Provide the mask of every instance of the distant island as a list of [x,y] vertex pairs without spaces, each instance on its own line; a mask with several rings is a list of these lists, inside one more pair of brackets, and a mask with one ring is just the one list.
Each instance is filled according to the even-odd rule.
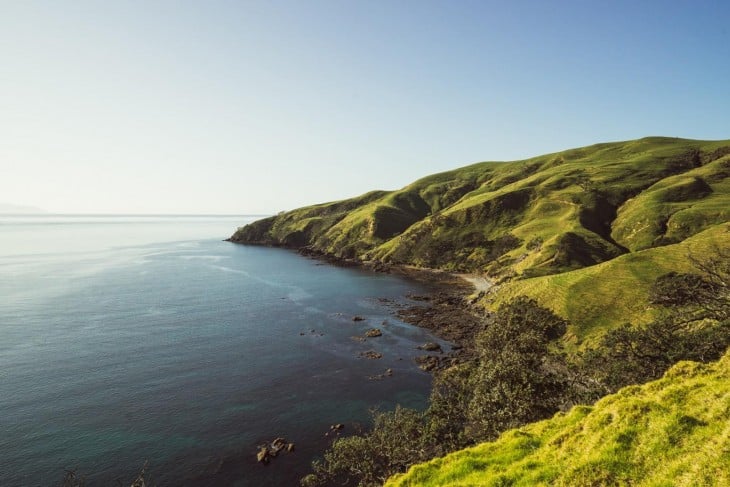
[[[631,397],[664,388],[678,391],[695,386],[693,379],[720,382],[727,379],[728,357],[710,369],[688,364],[677,365],[664,379],[638,390],[634,385],[658,379],[681,360],[709,363],[725,355],[730,337],[730,140],[706,141],[664,137],[649,137],[630,141],[603,143],[513,162],[483,162],[423,178],[397,191],[372,191],[358,197],[292,210],[242,226],[228,239],[236,243],[286,247],[336,262],[363,265],[382,272],[416,269],[483,283],[470,292],[442,292],[427,298],[426,323],[470,353],[437,369],[429,407],[423,412],[401,408],[374,416],[373,430],[336,441],[301,484],[308,486],[339,484],[379,485],[415,464],[444,456],[391,480],[394,485],[448,485],[464,481],[488,485],[546,485],[554,481],[577,485],[614,485],[661,477],[662,463],[639,458],[642,450],[673,459],[670,478],[699,479],[703,485],[721,485],[730,478],[726,462],[715,454],[682,462],[687,452],[681,445],[713,444],[713,452],[728,448],[717,411],[726,411],[728,398],[708,388],[705,403],[680,415],[679,401],[668,393],[647,399],[645,412]],[[564,471],[551,467],[552,458],[562,458],[561,444],[573,445],[583,453],[588,447],[574,430],[582,420],[597,423],[586,443],[598,445]],[[623,411],[630,411],[631,425],[623,426]],[[524,427],[559,413],[554,420]],[[592,409],[583,406],[607,397]]]
[[22,205],[18,205],[7,203],[0,203],[0,214],[44,214],[48,212],[40,208],[32,206]]

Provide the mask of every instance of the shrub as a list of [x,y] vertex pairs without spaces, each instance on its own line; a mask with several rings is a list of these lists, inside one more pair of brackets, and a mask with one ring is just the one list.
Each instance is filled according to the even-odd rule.
[[679,321],[674,317],[668,317],[643,326],[625,325],[608,332],[596,347],[585,352],[582,357],[582,367],[586,374],[594,378],[600,387],[595,391],[598,396],[616,391],[629,384],[639,384],[659,378],[670,367],[678,361],[687,360],[706,362],[718,359],[725,351],[730,344],[730,321],[717,322],[707,321],[700,323]]
[[471,436],[477,439],[491,439],[504,430],[546,417],[557,411],[562,400],[566,385],[556,372],[556,365],[562,361],[559,355],[550,350],[549,343],[565,334],[566,322],[546,308],[541,307],[533,300],[523,297],[519,297],[500,308],[494,321],[476,340],[481,356],[474,380],[474,393],[469,410]]
[[543,241],[544,240],[540,237],[539,236],[532,238],[528,243],[527,241],[526,248],[528,250],[538,250],[542,247]]

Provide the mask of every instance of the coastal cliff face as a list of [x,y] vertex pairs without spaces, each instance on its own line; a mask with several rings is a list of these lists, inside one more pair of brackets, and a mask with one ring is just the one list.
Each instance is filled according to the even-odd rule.
[[573,323],[567,336],[580,340],[629,319],[648,321],[653,315],[646,302],[649,285],[662,273],[692,271],[687,256],[712,253],[714,247],[727,247],[730,216],[730,141],[702,141],[672,138],[652,137],[631,141],[599,144],[514,162],[485,162],[425,177],[397,191],[375,191],[351,199],[292,210],[240,227],[230,239],[234,242],[288,247],[348,261],[414,266],[487,275],[497,286],[479,300],[484,307],[494,308],[510,297],[527,294]]
[[712,226],[730,220],[730,141],[711,142],[653,137],[633,141],[601,144],[509,163],[485,162],[426,177],[396,191],[375,191],[351,199],[293,210],[243,226],[230,239],[234,242],[303,248],[338,258],[420,266],[455,271],[484,272],[495,277],[529,277],[554,274],[597,264],[630,252],[678,243]]

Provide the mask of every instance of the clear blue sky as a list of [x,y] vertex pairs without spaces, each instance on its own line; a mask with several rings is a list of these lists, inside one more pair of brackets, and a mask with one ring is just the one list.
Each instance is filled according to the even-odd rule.
[[706,139],[730,139],[730,1],[611,1],[358,1],[97,1],[16,1],[1,2],[0,16],[0,202],[39,206],[54,212],[151,213],[266,213],[356,195],[372,189],[395,189],[425,175],[483,160],[512,160],[599,142],[662,135]]

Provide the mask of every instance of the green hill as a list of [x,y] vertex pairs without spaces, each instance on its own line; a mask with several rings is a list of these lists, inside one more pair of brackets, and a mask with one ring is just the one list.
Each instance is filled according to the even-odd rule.
[[602,399],[593,406],[576,407],[566,414],[559,413],[551,419],[506,432],[493,442],[485,443],[410,468],[408,472],[390,479],[386,486],[538,486],[542,485],[587,486],[631,485],[640,486],[730,486],[730,352],[718,362],[710,364],[681,362],[668,371],[662,379],[639,386],[630,386]]
[[730,247],[726,222],[730,221],[730,141],[702,141],[672,138],[652,137],[632,141],[599,144],[514,162],[485,162],[426,177],[396,191],[376,191],[351,199],[293,210],[241,227],[230,239],[235,242],[303,248],[337,258],[408,265],[483,274],[502,284],[480,302],[492,308],[508,297],[526,293],[572,322],[571,335],[579,343],[597,331],[631,320],[646,321],[653,315],[644,298],[652,281],[665,271],[688,271],[687,254],[712,252],[712,245]]

